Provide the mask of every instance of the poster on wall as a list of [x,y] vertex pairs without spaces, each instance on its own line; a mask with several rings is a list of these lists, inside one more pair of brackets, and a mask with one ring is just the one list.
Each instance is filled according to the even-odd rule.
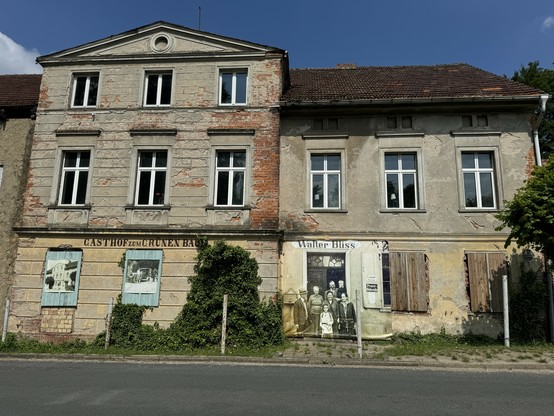
[[81,250],[60,250],[52,249],[47,252],[45,262],[41,304],[44,306],[75,306],[77,303],[77,298],[82,256]]
[[148,306],[158,306],[159,300],[159,293],[163,252],[162,250],[127,250],[125,257],[125,267],[123,279],[122,302]]

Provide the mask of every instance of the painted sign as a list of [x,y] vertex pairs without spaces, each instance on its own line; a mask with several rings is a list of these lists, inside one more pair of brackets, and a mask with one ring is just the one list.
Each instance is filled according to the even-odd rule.
[[295,248],[312,249],[331,249],[338,250],[353,249],[357,249],[361,247],[361,243],[359,241],[347,240],[300,240],[298,241],[293,241],[291,245]]

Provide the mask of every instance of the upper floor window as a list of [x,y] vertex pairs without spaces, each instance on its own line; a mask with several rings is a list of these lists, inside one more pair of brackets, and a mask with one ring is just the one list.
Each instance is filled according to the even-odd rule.
[[387,117],[386,121],[386,125],[388,130],[395,130],[400,128],[403,129],[411,129],[412,127],[412,117],[410,116],[390,116],[392,117]]
[[461,157],[464,191],[465,208],[496,208],[496,202],[494,172],[493,152],[462,152]]
[[144,106],[169,106],[171,102],[172,82],[172,72],[147,72],[145,78]]
[[216,156],[215,206],[244,206],[245,184],[246,162],[246,151],[217,151]]
[[462,127],[466,128],[477,127],[481,128],[489,126],[488,125],[488,119],[487,115],[466,115],[462,116]]
[[81,205],[85,204],[87,192],[88,184],[90,161],[90,151],[64,151],[63,156],[62,168],[59,197],[59,205]]
[[313,129],[316,130],[338,130],[338,119],[336,118],[316,118],[314,119],[313,120]]
[[74,75],[73,82],[73,88],[72,107],[95,107],[97,104],[99,77],[98,72],[93,74],[80,74]]
[[387,208],[417,208],[417,203],[418,199],[417,195],[418,191],[417,186],[417,159],[415,153],[385,153],[385,173],[387,200]]
[[311,161],[310,173],[311,181],[311,208],[340,209],[341,193],[341,154],[311,154]]
[[219,88],[220,92],[219,97],[219,103],[222,105],[246,105],[247,101],[247,92],[248,74],[246,70],[239,70],[235,71],[220,71],[220,84]]
[[165,201],[167,166],[167,151],[139,151],[138,157],[137,178],[135,198],[135,205],[150,206],[164,205]]

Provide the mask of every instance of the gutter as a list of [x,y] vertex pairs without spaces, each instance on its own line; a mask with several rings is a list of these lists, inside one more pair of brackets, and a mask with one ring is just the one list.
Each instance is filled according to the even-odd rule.
[[542,162],[540,149],[539,138],[538,130],[543,118],[546,111],[546,105],[549,95],[545,94],[540,96],[540,112],[537,119],[533,133],[534,137],[534,143],[536,163],[537,166],[542,166]]

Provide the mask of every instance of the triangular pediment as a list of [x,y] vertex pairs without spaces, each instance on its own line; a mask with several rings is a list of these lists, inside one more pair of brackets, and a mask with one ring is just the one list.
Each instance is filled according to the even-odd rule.
[[285,53],[280,49],[188,28],[164,22],[157,22],[152,24],[86,44],[37,58],[39,63],[44,64],[67,61],[84,60],[98,60],[103,61],[112,59],[117,60],[136,58],[192,57],[196,58],[218,56],[264,55],[270,52]]

